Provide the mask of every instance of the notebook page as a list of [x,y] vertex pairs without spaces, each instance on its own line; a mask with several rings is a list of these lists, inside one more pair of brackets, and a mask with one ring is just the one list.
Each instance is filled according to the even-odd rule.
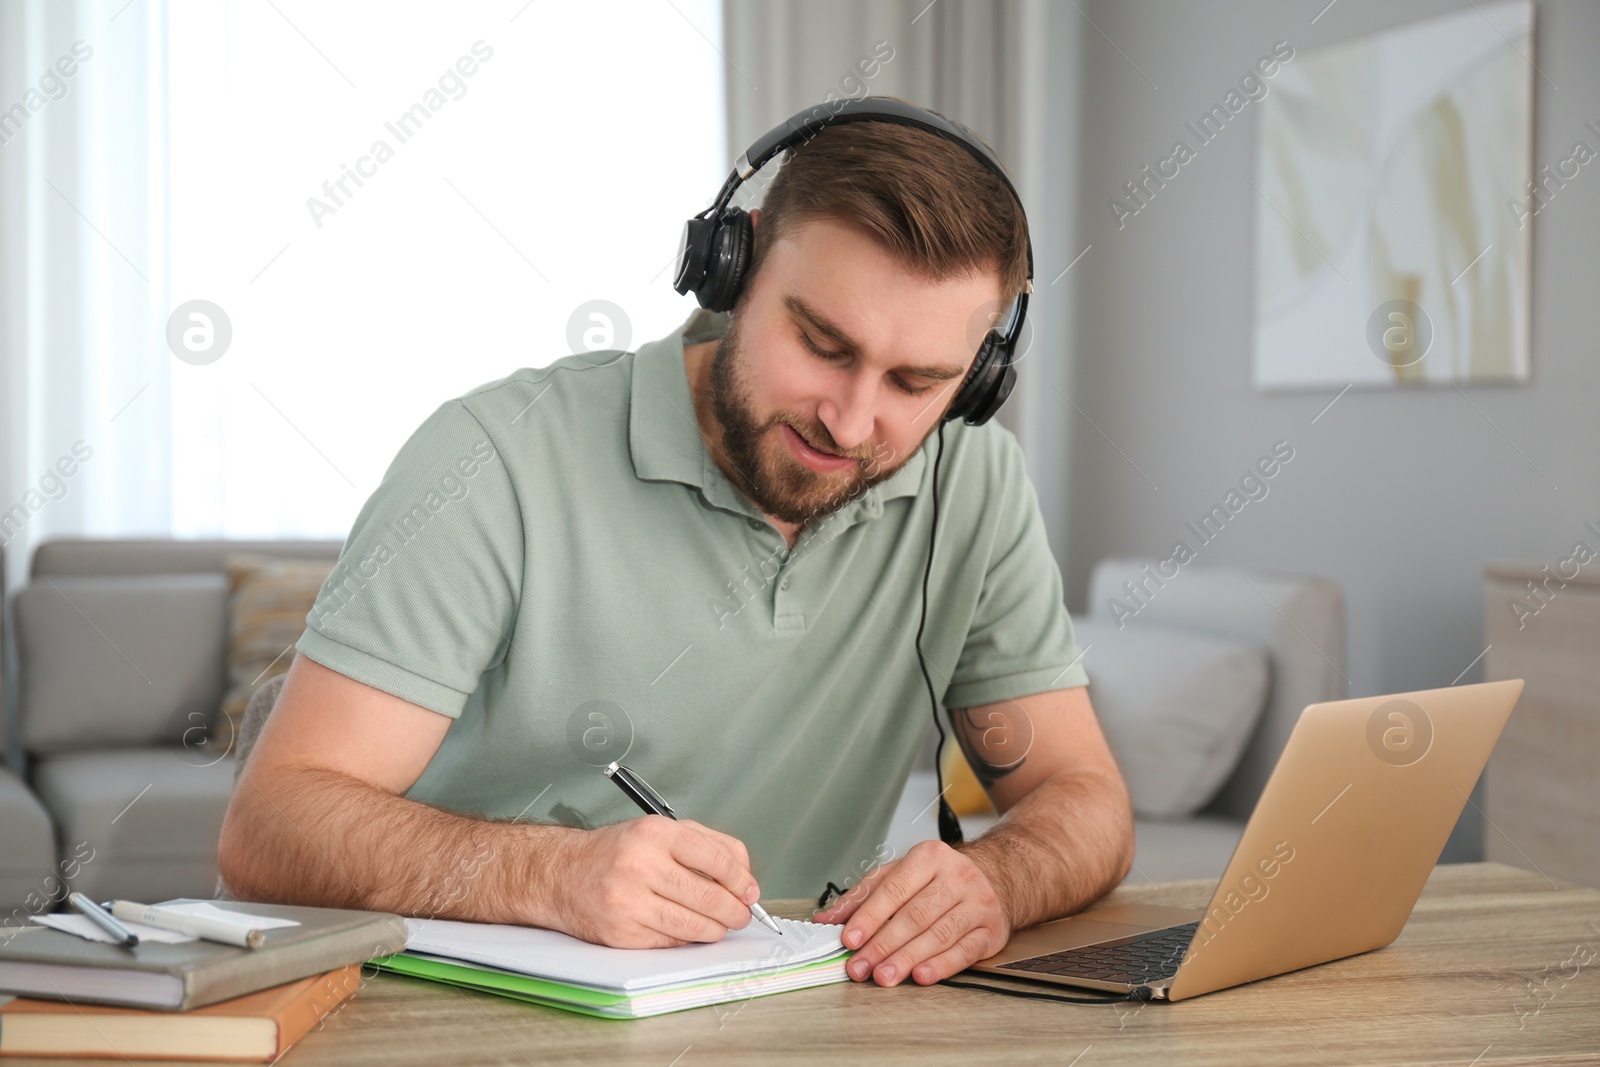
[[784,973],[729,980],[716,984],[648,991],[635,995],[623,1004],[607,1010],[607,1014],[636,1018],[645,1017],[714,1004],[747,1001],[755,997],[830,984],[850,982],[845,967],[847,957],[841,956],[837,961]]
[[844,953],[841,925],[774,918],[783,933],[781,937],[754,920],[742,929],[729,930],[722,941],[656,949],[623,949],[593,944],[557,931],[530,927],[407,918],[407,949],[491,966],[541,978],[623,993],[750,974],[770,973]]

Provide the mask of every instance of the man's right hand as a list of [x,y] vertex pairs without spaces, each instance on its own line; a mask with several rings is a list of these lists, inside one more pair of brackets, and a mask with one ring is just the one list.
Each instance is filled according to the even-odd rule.
[[690,820],[674,820],[658,815],[648,815],[564,838],[561,859],[553,866],[557,929],[591,942],[621,948],[653,948],[722,940],[730,928],[742,928],[751,921],[750,905],[759,899],[759,889],[750,872],[748,852],[742,841]]
[[484,821],[404,798],[429,764],[455,720],[351,679],[296,653],[289,675],[233,792],[220,840],[219,863],[229,890],[241,899],[384,911],[424,917],[554,928],[589,941],[619,947],[661,947],[717,940],[750,922],[749,904],[759,898],[743,842],[695,822],[650,815],[594,830],[551,824]]

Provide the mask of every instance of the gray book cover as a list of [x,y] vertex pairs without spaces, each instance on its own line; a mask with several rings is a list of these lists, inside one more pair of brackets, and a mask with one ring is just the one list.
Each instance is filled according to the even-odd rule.
[[[207,901],[220,909],[298,921],[301,925],[266,930],[262,948],[250,949],[204,940],[173,944],[145,941],[132,948],[97,942],[43,926],[23,927],[0,939],[0,992],[58,1000],[74,1000],[162,1010],[188,1010],[403,950],[408,936],[404,919],[390,913],[218,900]],[[161,903],[193,903],[188,899]]]

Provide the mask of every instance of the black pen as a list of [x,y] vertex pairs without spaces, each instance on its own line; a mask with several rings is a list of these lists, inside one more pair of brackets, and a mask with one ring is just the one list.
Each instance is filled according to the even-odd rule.
[[[643,810],[648,814],[657,814],[676,820],[677,816],[667,801],[651,787],[636,773],[616,762],[611,762],[602,772],[609,778]],[[774,932],[782,936],[782,931],[758,902],[749,905],[752,916]]]
[[68,899],[70,904],[125,947],[131,948],[139,945],[139,937],[130,931],[96,903],[81,892],[72,892]]

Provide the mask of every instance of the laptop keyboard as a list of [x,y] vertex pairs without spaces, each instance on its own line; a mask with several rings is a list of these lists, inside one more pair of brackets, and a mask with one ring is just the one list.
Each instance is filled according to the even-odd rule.
[[1001,966],[997,969],[1037,974],[1053,974],[1113,983],[1137,985],[1173,978],[1200,921],[1093,945],[1029,958]]

